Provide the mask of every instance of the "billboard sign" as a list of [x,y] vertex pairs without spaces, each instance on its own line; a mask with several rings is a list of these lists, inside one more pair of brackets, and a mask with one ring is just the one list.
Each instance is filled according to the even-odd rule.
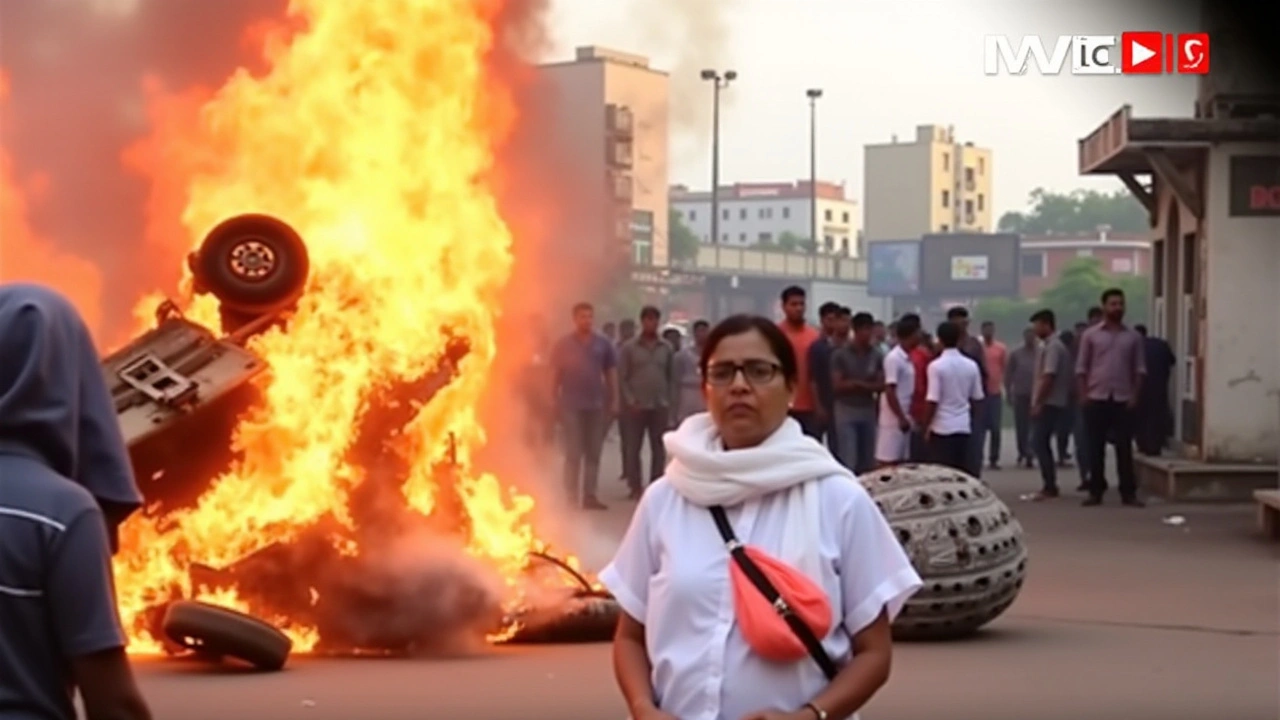
[[920,294],[921,252],[920,242],[916,240],[906,241],[873,241],[867,243],[868,261],[868,294],[873,297],[895,297],[914,296]]
[[969,298],[999,296],[1014,297],[1018,296],[1020,236],[1012,234],[949,233],[923,236],[920,245],[920,277],[921,293],[929,296],[962,297]]

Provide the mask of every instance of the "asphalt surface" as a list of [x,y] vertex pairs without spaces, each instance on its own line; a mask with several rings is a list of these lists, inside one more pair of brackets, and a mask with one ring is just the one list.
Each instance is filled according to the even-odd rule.
[[[1151,505],[1146,508],[1082,508],[1074,496],[1043,504],[1020,501],[1039,484],[1032,471],[1006,469],[984,475],[1024,524],[1030,556],[1028,583],[1012,608],[975,639],[943,644],[898,644],[892,681],[862,714],[863,720],[1121,718],[1220,718],[1224,720],[1277,720],[1280,712],[1280,544],[1267,543],[1255,533],[1252,507]],[[142,685],[158,720],[224,720],[230,717],[321,720],[440,718],[597,720],[627,717],[612,678],[608,645],[501,647],[476,657],[416,660],[295,658],[284,672],[263,675],[175,660],[143,659],[138,664]],[[611,511],[581,516],[582,535],[595,543],[582,554],[603,557],[625,528],[629,505],[620,499],[626,490],[617,482],[616,446],[608,446],[602,494]]]

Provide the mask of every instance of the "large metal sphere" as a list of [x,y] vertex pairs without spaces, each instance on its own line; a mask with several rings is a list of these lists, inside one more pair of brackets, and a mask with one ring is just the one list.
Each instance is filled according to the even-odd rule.
[[894,636],[901,639],[949,639],[971,634],[1006,610],[1013,603],[1024,581],[1027,554],[1021,527],[1008,508],[985,483],[965,473],[945,466],[908,464],[872,471],[859,478],[893,529],[925,585],[910,599],[893,625]]

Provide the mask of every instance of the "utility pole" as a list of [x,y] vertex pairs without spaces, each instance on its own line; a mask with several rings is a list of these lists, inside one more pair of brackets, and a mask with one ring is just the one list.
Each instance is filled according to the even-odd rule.
[[710,224],[712,245],[720,243],[719,224],[720,217],[719,204],[719,159],[720,99],[721,91],[727,88],[737,77],[737,73],[731,69],[723,72],[712,69],[703,69],[700,78],[713,84],[712,146],[711,151],[711,197],[710,204],[711,220]]
[[816,108],[817,100],[822,97],[823,93],[822,89],[816,88],[806,90],[806,95],[809,101],[810,109],[810,220],[811,252],[817,255],[819,246],[817,198],[816,186],[817,180],[817,123]]

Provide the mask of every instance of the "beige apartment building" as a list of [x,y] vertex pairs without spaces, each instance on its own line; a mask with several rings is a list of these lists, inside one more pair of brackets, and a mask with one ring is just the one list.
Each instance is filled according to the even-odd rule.
[[547,180],[570,186],[574,198],[566,231],[572,234],[573,247],[588,258],[598,252],[621,254],[635,264],[666,266],[668,259],[668,147],[669,135],[668,74],[651,68],[646,57],[593,46],[576,48],[574,60],[541,65],[543,85],[550,96],[560,146],[554,149],[562,158],[563,175]]
[[864,231],[867,242],[916,239],[926,234],[954,232],[992,232],[992,155],[990,150],[956,140],[953,128],[936,125],[919,125],[913,141],[900,142],[895,134],[890,143],[865,145],[864,150]]

